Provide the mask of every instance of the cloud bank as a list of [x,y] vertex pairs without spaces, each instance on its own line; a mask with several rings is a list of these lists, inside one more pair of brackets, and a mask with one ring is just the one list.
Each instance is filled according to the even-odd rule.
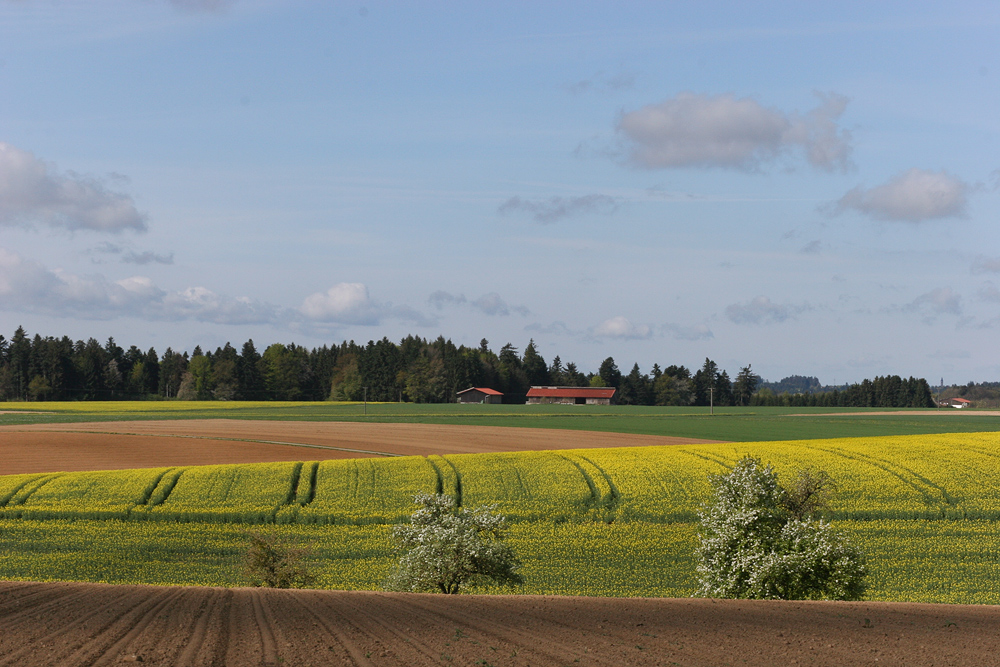
[[846,170],[850,167],[851,133],[839,127],[838,120],[846,108],[848,98],[837,94],[821,95],[821,105],[803,116],[764,107],[752,98],[736,98],[731,95],[713,96],[684,92],[662,102],[622,114],[616,127],[628,146],[628,161],[635,166],[648,169],[696,167],[711,167],[753,171],[791,152],[801,151],[810,165],[825,171]]
[[926,220],[965,216],[969,185],[943,171],[935,172],[913,168],[896,176],[885,184],[869,189],[858,186],[846,193],[835,205],[834,212],[838,213],[853,209],[877,220],[917,222]]
[[49,165],[28,152],[0,141],[0,225],[31,227],[39,225],[72,230],[87,230],[118,233],[127,230],[146,231],[146,216],[137,210],[131,197],[125,194],[108,190],[101,181],[72,172],[58,173]]
[[224,324],[243,324],[272,323],[280,320],[281,308],[245,297],[236,298],[219,295],[203,287],[192,287],[180,292],[169,292],[158,287],[147,277],[137,275],[113,282],[98,274],[83,276],[50,269],[0,247],[0,309],[90,320],[106,320],[121,317],[142,317],[150,320],[169,321],[191,320]]

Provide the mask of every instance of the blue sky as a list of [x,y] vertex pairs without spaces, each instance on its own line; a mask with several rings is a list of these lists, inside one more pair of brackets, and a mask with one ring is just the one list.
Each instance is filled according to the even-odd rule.
[[159,350],[292,341],[304,345],[443,334],[458,343],[525,346],[533,337],[541,353],[592,370],[610,353],[621,367],[700,363],[709,356],[732,374],[748,363],[767,380],[800,373],[840,384],[891,373],[953,383],[1000,379],[1000,113],[999,7],[991,3],[601,3],[437,3],[196,1],[69,2],[0,0],[0,331],[106,338]]

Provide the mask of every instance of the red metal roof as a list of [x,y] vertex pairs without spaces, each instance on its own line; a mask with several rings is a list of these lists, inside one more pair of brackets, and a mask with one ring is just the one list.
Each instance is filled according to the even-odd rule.
[[971,403],[971,401],[967,399],[961,398],[955,398],[949,399],[953,402]]
[[589,387],[554,387],[532,386],[527,393],[527,397],[588,398],[612,398],[616,390],[612,387],[603,387],[599,388]]
[[502,392],[497,391],[490,388],[473,387],[456,393],[463,394],[470,391],[478,391],[485,394],[490,395],[503,396]]

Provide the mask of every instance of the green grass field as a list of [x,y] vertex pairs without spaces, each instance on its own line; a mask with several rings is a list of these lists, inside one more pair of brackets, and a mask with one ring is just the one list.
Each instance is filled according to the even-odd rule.
[[10,414],[0,414],[0,425],[67,422],[226,418],[230,419],[450,424],[544,428],[672,436],[746,442],[754,441],[992,431],[1000,431],[1000,416],[944,409],[926,415],[916,410],[901,410],[902,414],[878,414],[882,410],[849,408],[717,408],[711,416],[708,408],[690,407],[411,404],[387,403],[279,403],[150,401],[146,402],[8,403],[0,406]]
[[393,563],[389,525],[407,518],[415,492],[443,491],[461,496],[464,505],[494,504],[512,520],[511,543],[524,559],[525,593],[648,596],[687,596],[693,592],[697,507],[708,498],[707,475],[722,472],[748,452],[772,463],[784,478],[805,465],[829,471],[840,487],[831,512],[837,526],[851,534],[867,555],[872,569],[870,599],[1000,604],[1000,433],[981,433],[559,451],[194,467],[96,473],[60,473],[0,477],[0,578],[182,584],[242,585],[239,562],[251,524],[276,522],[270,527],[314,546],[320,587],[377,590]]

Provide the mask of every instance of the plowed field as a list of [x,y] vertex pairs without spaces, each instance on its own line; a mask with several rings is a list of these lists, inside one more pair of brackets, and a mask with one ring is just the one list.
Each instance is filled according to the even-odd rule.
[[1000,651],[1000,607],[876,603],[721,601],[698,599],[635,599],[514,596],[446,596],[357,592],[119,586],[97,584],[0,582],[0,665],[43,666],[109,665],[133,662],[151,665],[350,665],[360,666],[485,665],[501,666],[746,665],[994,665]]
[[528,428],[411,424],[373,424],[346,422],[253,421],[216,419],[50,424],[0,427],[0,474],[96,470],[259,462],[316,460],[394,455],[421,455],[654,445],[687,444],[713,441],[671,437]]

